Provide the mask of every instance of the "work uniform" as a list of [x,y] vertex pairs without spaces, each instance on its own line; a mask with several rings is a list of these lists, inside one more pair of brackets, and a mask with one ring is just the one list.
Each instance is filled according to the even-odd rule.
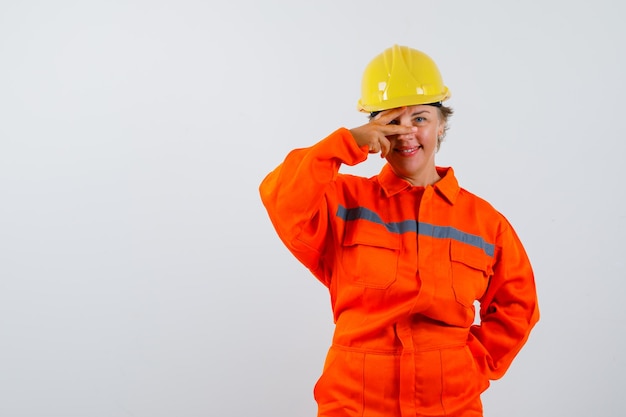
[[[521,243],[508,221],[487,202],[459,187],[452,168],[436,168],[441,179],[432,186],[416,187],[397,176],[387,163],[378,176],[368,178],[338,173],[341,164],[356,165],[368,157],[367,147],[359,148],[348,130],[341,128],[314,146],[292,151],[280,165],[264,179],[260,187],[261,197],[276,231],[286,246],[330,291],[335,330],[322,374],[314,389],[320,417],[350,417],[483,416],[480,395],[489,385],[489,380],[501,377],[525,342],[539,315],[532,269]],[[480,302],[480,325],[474,325],[476,299]]]

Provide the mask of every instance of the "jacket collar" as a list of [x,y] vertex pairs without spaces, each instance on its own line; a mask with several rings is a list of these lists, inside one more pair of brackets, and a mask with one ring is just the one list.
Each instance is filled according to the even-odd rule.
[[[432,186],[435,190],[451,204],[454,204],[460,190],[457,180],[451,167],[436,167],[438,173],[441,179]],[[378,177],[379,182],[387,197],[392,196],[404,190],[413,187],[408,181],[401,178],[396,175],[389,164],[387,162],[382,169]]]

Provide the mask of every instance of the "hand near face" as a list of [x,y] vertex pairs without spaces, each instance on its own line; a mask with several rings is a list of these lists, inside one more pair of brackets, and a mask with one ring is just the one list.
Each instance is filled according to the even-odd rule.
[[383,111],[378,114],[366,124],[356,128],[351,129],[350,131],[356,142],[359,147],[368,146],[369,153],[381,153],[382,159],[389,153],[391,145],[386,136],[407,134],[417,132],[417,127],[407,126],[403,126],[396,124],[389,124],[406,111],[406,108],[402,107],[389,110]]

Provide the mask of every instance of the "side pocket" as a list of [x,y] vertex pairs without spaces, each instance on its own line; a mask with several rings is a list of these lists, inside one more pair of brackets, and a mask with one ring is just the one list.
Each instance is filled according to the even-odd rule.
[[[473,357],[468,346],[445,349],[441,350],[442,373],[442,379],[443,383],[441,395],[441,400],[445,410],[456,415],[453,410],[466,409],[467,415],[482,415],[480,412],[480,394],[489,386],[489,382],[484,376],[479,373]],[[470,413],[470,406],[479,407],[476,413]]]
[[347,409],[352,410],[357,415],[363,415],[363,403],[364,353],[342,350],[331,347],[328,353],[323,372],[314,388],[314,398],[318,405],[318,415],[345,415]]
[[401,236],[389,232],[380,226],[374,226],[353,220],[347,224],[343,242],[343,259],[342,264],[345,271],[351,278],[352,284],[375,289],[386,289],[396,280],[401,244]]
[[489,279],[492,273],[492,258],[481,249],[461,242],[451,241],[450,250],[452,285],[456,301],[463,305],[468,307],[473,305],[474,301],[480,298],[486,290]]

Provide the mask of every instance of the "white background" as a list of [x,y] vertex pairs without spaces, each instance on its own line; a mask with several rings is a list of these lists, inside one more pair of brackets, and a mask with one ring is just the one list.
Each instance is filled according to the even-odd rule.
[[[311,394],[330,342],[332,322],[327,291],[286,250],[275,235],[258,196],[259,181],[293,148],[311,145],[340,126],[355,127],[367,120],[356,109],[362,71],[369,60],[395,42],[425,51],[435,59],[453,93],[451,129],[437,160],[439,165],[453,166],[463,186],[488,200],[508,217],[522,238],[535,268],[542,318],[509,373],[483,396],[487,416],[625,416],[626,280],[625,140],[622,124],[625,111],[624,7],[622,1],[339,1],[68,1],[0,1],[0,417],[314,416],[316,408]],[[378,156],[357,167],[365,176],[377,173],[381,164]]]

